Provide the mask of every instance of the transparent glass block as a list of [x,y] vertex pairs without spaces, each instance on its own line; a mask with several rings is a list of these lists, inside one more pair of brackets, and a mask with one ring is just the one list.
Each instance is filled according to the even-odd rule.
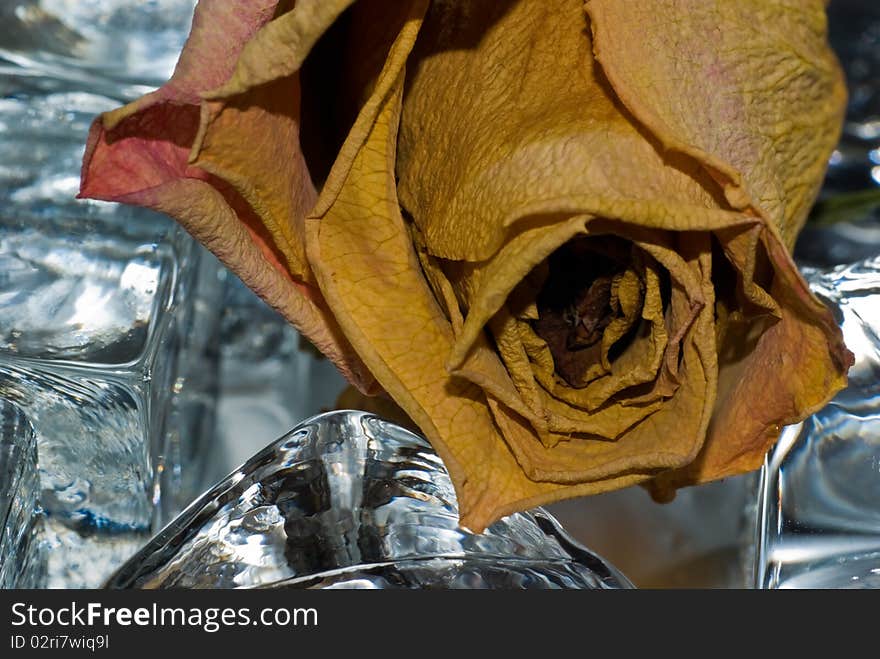
[[843,330],[845,342],[857,359],[849,372],[849,384],[826,407],[803,422],[786,428],[779,442],[768,457],[760,488],[757,533],[757,587],[769,588],[880,588],[880,257],[830,270],[806,270],[813,291],[832,306]]
[[76,80],[81,88],[115,95],[130,100],[160,85],[170,77],[189,31],[196,0],[5,0],[0,5],[0,58],[26,68],[31,74]]
[[35,429],[44,520],[41,541],[49,550],[48,587],[96,586],[196,492],[186,468],[203,453],[195,448],[210,431],[214,405],[211,380],[216,376],[217,359],[210,360],[219,320],[217,263],[168,218],[138,208],[76,199],[81,159],[89,124],[97,113],[118,106],[119,100],[78,88],[79,83],[8,70],[0,76],[0,395],[20,407]]
[[241,587],[366,589],[433,588],[477,588],[598,589],[630,587],[628,580],[604,560],[573,542],[547,513],[538,511],[507,516],[478,536],[459,527],[458,506],[447,470],[425,440],[406,430],[364,412],[336,411],[308,419],[253,457],[190,506],[131,559],[108,582],[110,588],[228,588]]
[[161,472],[159,522],[164,524],[178,513],[215,481],[209,472],[210,459],[217,447],[217,413],[220,388],[220,322],[226,271],[214,256],[196,245],[199,266],[186,268],[188,282],[182,282],[179,295],[184,302],[181,312],[172,312],[167,344],[173,340],[178,346],[167,348],[168,354],[178,354],[170,387],[170,399],[166,402],[160,399],[168,393],[164,388],[154,390],[153,410],[157,410],[156,437],[164,437],[163,453],[158,457],[158,467]]
[[20,408],[0,398],[0,520],[4,521],[0,529],[0,588],[34,588],[45,581],[45,552],[38,539],[42,520],[38,510],[39,480],[37,469],[36,438],[32,427]]

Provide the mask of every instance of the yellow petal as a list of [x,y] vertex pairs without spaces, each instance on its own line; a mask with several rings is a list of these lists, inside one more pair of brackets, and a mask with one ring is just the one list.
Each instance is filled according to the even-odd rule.
[[306,58],[318,40],[347,8],[353,4],[355,0],[296,0],[292,10],[287,11],[269,23],[244,46],[231,75],[222,85],[206,93],[205,97],[211,99],[224,99],[244,93],[258,86],[288,77],[298,72]]
[[190,164],[217,177],[235,189],[259,219],[260,229],[264,230],[287,270],[297,281],[310,282],[311,273],[305,258],[302,223],[306,214],[317,199],[307,166],[299,145],[299,82],[295,76],[277,80],[246,93],[219,101],[206,102],[202,105],[201,124],[190,153]]
[[591,20],[596,56],[621,102],[667,148],[694,156],[724,186],[727,199],[735,209],[752,209],[765,216],[791,248],[821,185],[828,157],[838,140],[845,106],[845,86],[838,64],[827,43],[824,0],[651,0],[635,3],[612,0],[587,0],[586,8]]
[[461,11],[454,2],[434,5],[416,53],[417,66],[410,71],[399,140],[399,196],[423,235],[428,252],[437,257],[475,262],[489,259],[519,232],[568,220],[573,215],[624,218],[650,226],[675,230],[709,228],[744,221],[740,215],[723,211],[717,203],[717,186],[693,160],[666,157],[621,108],[594,60],[582,3],[575,0],[522,0],[511,3],[476,3]]
[[[747,472],[760,467],[767,452],[778,439],[782,426],[799,421],[823,407],[831,396],[845,386],[847,372],[853,361],[828,310],[814,298],[799,275],[790,275],[786,280],[785,273],[797,273],[793,265],[776,276],[770,292],[779,303],[781,318],[767,327],[756,340],[753,349],[745,355],[740,353],[720,369],[719,394],[704,449],[691,465],[659,476],[651,485],[652,493],[659,501],[669,499],[676,488]],[[790,257],[778,242],[773,241],[767,249],[777,251],[772,256],[781,261]],[[748,344],[734,336],[733,343]]]

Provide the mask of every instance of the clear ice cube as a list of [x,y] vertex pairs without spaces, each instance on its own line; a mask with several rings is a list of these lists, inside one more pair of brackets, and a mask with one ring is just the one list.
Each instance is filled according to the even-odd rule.
[[76,200],[80,164],[89,125],[96,113],[118,106],[118,100],[78,89],[76,82],[37,76],[21,69],[0,74],[0,396],[20,407],[36,432],[43,519],[40,542],[49,549],[47,587],[95,586],[201,489],[203,444],[213,431],[217,367],[214,343],[219,322],[219,264],[167,217],[141,209],[102,202]]
[[35,86],[29,76],[0,75],[0,191],[0,351],[18,357],[120,365],[141,360],[148,346],[147,332],[156,327],[156,316],[170,304],[176,261],[188,248],[186,239],[164,216],[108,203],[75,200],[85,136],[96,113],[118,106],[117,101],[93,94],[69,91],[63,83],[48,91]]
[[0,588],[35,588],[45,580],[46,568],[46,553],[37,536],[41,529],[42,519],[39,514],[39,479],[37,471],[36,440],[34,431],[22,410],[8,401],[0,399],[0,520],[4,521],[0,529]]
[[549,514],[539,511],[509,515],[478,535],[459,527],[458,506],[450,478],[442,462],[423,438],[365,412],[335,411],[309,419],[254,456],[189,507],[130,560],[107,582],[111,588],[222,588],[247,587],[306,588],[618,588],[631,585],[614,567],[571,540]]
[[0,22],[4,27],[0,35],[0,58],[43,75],[76,80],[82,88],[112,93],[131,99],[161,84],[170,77],[189,31],[196,0],[5,0],[0,6]]
[[831,306],[843,330],[845,343],[855,355],[855,363],[849,372],[849,385],[821,410],[800,424],[786,427],[763,472],[759,498],[757,586],[765,588],[843,588],[880,587],[880,409],[880,256],[855,264],[827,270],[804,270],[814,292]]

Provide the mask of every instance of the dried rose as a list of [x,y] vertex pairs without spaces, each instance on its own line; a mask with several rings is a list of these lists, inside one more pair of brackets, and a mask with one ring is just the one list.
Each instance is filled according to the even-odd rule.
[[95,121],[84,162],[82,195],[144,205],[172,214],[329,356],[362,391],[383,388],[428,437],[451,471],[465,525],[478,530],[502,514],[559,499],[645,483],[662,499],[680,487],[755,469],[785,424],[805,417],[842,388],[851,358],[827,309],[810,294],[789,253],[817,192],[839,131],[845,94],[839,68],[827,45],[824,0],[587,0],[525,0],[347,0],[202,0],[176,73],[162,89]]

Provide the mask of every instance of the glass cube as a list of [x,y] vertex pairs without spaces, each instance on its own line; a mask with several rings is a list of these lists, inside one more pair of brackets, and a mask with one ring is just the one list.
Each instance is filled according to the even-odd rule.
[[849,384],[827,406],[803,422],[786,428],[779,442],[768,457],[760,488],[757,533],[757,587],[768,588],[880,588],[880,383],[880,256],[851,266],[842,266],[826,271],[806,271],[813,290],[833,306],[843,329],[845,342],[857,358],[849,373]]
[[220,355],[220,376],[217,430],[205,483],[206,487],[221,479],[258,451],[306,418],[334,408],[337,399],[348,384],[331,362],[317,353],[287,321],[260,299],[234,275],[226,273],[227,281],[223,299],[219,345]]
[[0,76],[0,262],[0,396],[20,407],[36,432],[44,525],[40,541],[50,550],[47,586],[96,586],[165,520],[197,493],[198,443],[211,432],[216,361],[211,359],[219,315],[219,264],[168,218],[142,209],[101,202],[75,200],[81,159],[89,124],[97,113],[119,106],[119,99],[81,90],[75,81],[36,76],[25,70],[9,70]]
[[196,0],[5,0],[0,5],[0,22],[5,27],[0,34],[0,57],[40,75],[76,80],[80,88],[132,99],[160,85],[170,77],[188,32]]
[[547,513],[540,510],[506,516],[478,535],[460,527],[456,496],[444,464],[423,438],[370,414],[348,410],[331,412],[307,419],[255,455],[198,499],[113,575],[107,585],[111,588],[198,588],[459,589],[601,589],[630,587],[628,580],[602,558],[573,542]]
[[5,400],[0,399],[0,517],[3,521],[0,531],[0,588],[32,588],[45,581],[45,552],[38,539],[42,519],[38,513],[39,479],[37,471],[36,438],[32,427],[21,409]]

